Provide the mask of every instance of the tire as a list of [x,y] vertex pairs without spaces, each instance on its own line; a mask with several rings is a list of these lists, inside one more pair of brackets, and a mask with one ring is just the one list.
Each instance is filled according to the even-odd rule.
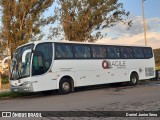
[[132,73],[130,77],[130,82],[129,83],[131,86],[138,85],[139,81],[139,79],[138,74],[134,73]]
[[67,94],[71,92],[71,84],[70,80],[67,79],[67,78],[63,78],[60,80],[59,87],[59,93],[62,94]]

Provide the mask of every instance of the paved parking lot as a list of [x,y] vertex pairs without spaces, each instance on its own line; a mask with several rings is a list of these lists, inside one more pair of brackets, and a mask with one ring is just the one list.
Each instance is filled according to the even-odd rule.
[[[74,92],[70,94],[64,95],[60,95],[56,93],[56,92],[51,95],[47,96],[42,95],[27,97],[12,99],[10,99],[0,100],[0,111],[160,111],[160,81],[144,81],[146,82],[141,82],[141,84],[135,87],[123,85],[119,86],[103,85],[104,86],[89,87],[79,88]],[[73,119],[91,119],[96,120],[98,119],[94,117],[88,118],[84,117],[78,118],[74,117]],[[140,117],[139,120],[148,119],[147,117]],[[54,118],[54,119],[72,119],[65,117],[65,118],[61,117],[63,118]],[[127,119],[131,120],[136,118],[130,118],[127,117],[122,119]],[[52,117],[48,118],[41,118],[42,120],[45,119],[53,119]],[[100,119],[113,119],[104,117],[102,118],[97,118]],[[155,117],[149,118],[151,119],[160,119],[160,118]],[[123,118],[113,118],[118,120]]]

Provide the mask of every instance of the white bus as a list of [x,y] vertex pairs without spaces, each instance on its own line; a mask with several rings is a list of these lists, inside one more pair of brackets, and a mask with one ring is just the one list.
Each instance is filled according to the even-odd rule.
[[149,79],[155,77],[155,63],[152,48],[144,46],[131,46],[113,45],[109,45],[90,43],[64,42],[42,41],[38,41],[36,42],[28,43],[16,49],[14,53],[13,58],[11,64],[11,77],[10,81],[11,87],[11,91],[29,92],[48,91],[58,89],[61,94],[65,94],[69,93],[74,90],[75,87],[84,86],[112,83],[121,82],[128,82],[132,85],[137,85],[140,80]]

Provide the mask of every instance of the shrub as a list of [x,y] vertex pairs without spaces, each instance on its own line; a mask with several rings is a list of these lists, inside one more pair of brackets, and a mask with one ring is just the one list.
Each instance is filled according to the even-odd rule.
[[2,84],[6,84],[9,83],[9,76],[5,74],[1,74]]

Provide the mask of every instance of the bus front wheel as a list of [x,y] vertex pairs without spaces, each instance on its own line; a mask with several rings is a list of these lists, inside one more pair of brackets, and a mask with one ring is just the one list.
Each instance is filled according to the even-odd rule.
[[59,84],[59,90],[60,94],[67,94],[71,92],[71,82],[66,78],[62,78]]
[[138,74],[136,73],[132,73],[130,77],[130,82],[128,83],[132,86],[137,85],[139,82]]

